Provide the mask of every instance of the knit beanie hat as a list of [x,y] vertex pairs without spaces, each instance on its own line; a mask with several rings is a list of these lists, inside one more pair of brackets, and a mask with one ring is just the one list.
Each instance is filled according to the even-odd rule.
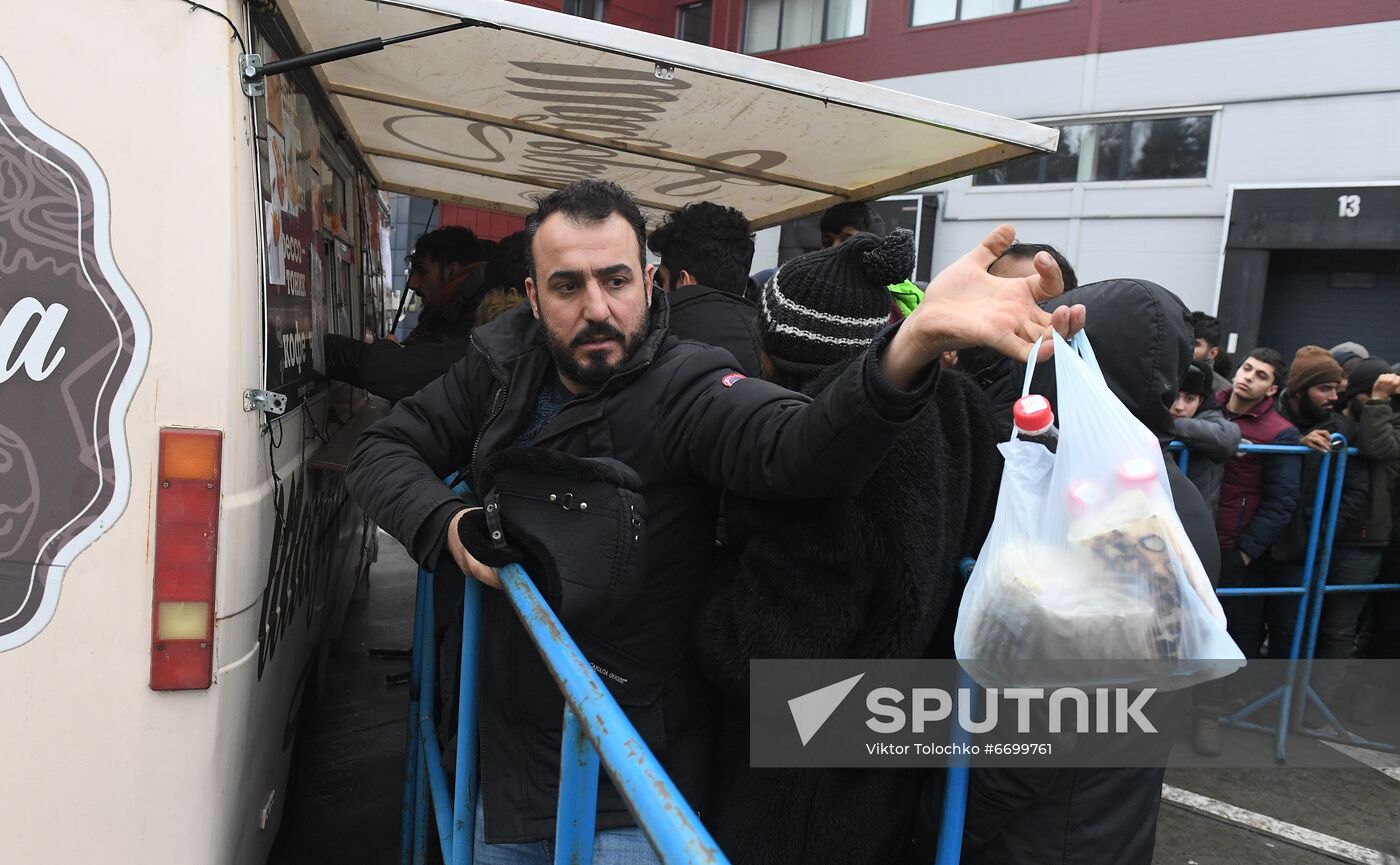
[[1204,360],[1193,360],[1188,364],[1179,387],[1180,391],[1199,396],[1204,399],[1209,398],[1214,391],[1213,384],[1213,371],[1209,362]]
[[1352,341],[1347,341],[1334,346],[1329,351],[1338,364],[1344,364],[1352,358],[1369,359],[1369,352],[1364,346]]
[[1339,411],[1348,406],[1354,397],[1364,394],[1369,395],[1373,389],[1376,381],[1380,376],[1390,371],[1389,365],[1382,359],[1373,357],[1361,361],[1352,371],[1348,379],[1348,387],[1339,400]]
[[760,323],[764,348],[775,366],[788,375],[805,380],[837,362],[850,357],[867,347],[888,323],[892,300],[887,286],[908,279],[914,264],[913,233],[899,228],[882,239],[870,233],[860,233],[837,246],[805,255],[780,266],[762,292]]
[[1296,352],[1288,371],[1287,379],[1289,390],[1294,393],[1302,393],[1312,386],[1327,383],[1339,383],[1344,377],[1342,368],[1329,351],[1319,346],[1309,345],[1301,348]]

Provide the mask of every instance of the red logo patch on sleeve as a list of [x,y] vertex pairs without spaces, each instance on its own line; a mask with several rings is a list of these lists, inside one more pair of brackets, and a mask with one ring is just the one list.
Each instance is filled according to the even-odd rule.
[[722,379],[722,385],[727,388],[733,387],[736,382],[744,380],[747,376],[738,372],[725,375]]

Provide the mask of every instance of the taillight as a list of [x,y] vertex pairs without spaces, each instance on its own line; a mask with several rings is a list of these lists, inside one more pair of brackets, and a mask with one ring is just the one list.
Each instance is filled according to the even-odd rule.
[[217,538],[220,496],[221,431],[167,428],[161,430],[157,502],[150,686],[153,690],[206,689],[211,684]]

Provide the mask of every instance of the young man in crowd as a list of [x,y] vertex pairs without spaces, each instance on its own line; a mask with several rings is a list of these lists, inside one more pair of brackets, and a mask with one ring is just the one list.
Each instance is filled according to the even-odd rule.
[[1171,408],[1174,435],[1188,450],[1187,476],[1201,493],[1213,517],[1218,513],[1220,492],[1226,462],[1235,455],[1242,437],[1238,425],[1226,418],[1223,409],[1213,398],[1213,372],[1208,360],[1195,358],[1187,368]]
[[[1302,585],[1322,456],[1332,450],[1331,435],[1343,434],[1349,442],[1356,438],[1357,426],[1349,416],[1338,413],[1338,388],[1343,372],[1327,350],[1317,346],[1304,346],[1297,351],[1288,371],[1289,386],[1280,401],[1279,410],[1299,431],[1300,441],[1314,452],[1303,457],[1298,502],[1292,518],[1253,567],[1263,585],[1283,586]],[[1269,657],[1286,659],[1292,653],[1299,605],[1298,598],[1280,596],[1266,598]],[[1338,512],[1338,526],[1349,524],[1363,509],[1369,484],[1363,461],[1351,460],[1347,465]]]
[[474,325],[476,308],[486,291],[484,273],[487,251],[471,230],[460,226],[450,226],[420,236],[409,259],[410,265],[407,287],[422,298],[423,306],[416,325],[403,341],[405,347],[424,341],[437,342],[465,338]]
[[[990,343],[1013,355],[1025,353],[1049,325],[1067,333],[1084,324],[1082,305],[1048,313],[1037,305],[1060,294],[1059,271],[1047,256],[1034,278],[1005,281],[985,270],[1013,239],[1011,226],[1000,226],[977,248],[934,278],[924,303],[897,327],[882,331],[825,390],[812,399],[737,372],[730,353],[669,335],[665,300],[652,292],[652,268],[644,262],[645,221],[634,199],[613,183],[588,180],[573,183],[543,198],[527,221],[531,268],[526,304],[473,333],[476,350],[363,434],[351,457],[345,480],[352,496],[424,566],[438,572],[454,567],[491,587],[500,586],[491,550],[466,546],[488,536],[485,513],[447,488],[440,478],[462,467],[478,495],[484,466],[504,450],[527,446],[574,458],[605,457],[620,461],[638,477],[648,513],[644,577],[632,601],[588,622],[566,623],[578,641],[615,658],[609,683],[685,799],[704,812],[708,789],[712,695],[693,666],[690,626],[699,592],[710,578],[720,490],[772,501],[852,495],[863,487],[896,439],[925,410],[938,387],[938,358],[945,349]],[[505,597],[490,591],[483,600],[480,691],[481,772],[475,862],[547,862],[538,842],[554,839],[563,699]],[[605,783],[597,793],[599,865],[658,861],[616,790]]]
[[[1250,564],[1261,557],[1292,518],[1298,501],[1301,466],[1300,458],[1290,454],[1268,455],[1248,453],[1235,455],[1225,463],[1216,527],[1221,550],[1220,588],[1263,587],[1266,583]],[[1275,399],[1287,382],[1287,368],[1281,354],[1272,348],[1257,348],[1240,364],[1230,388],[1214,394],[1227,419],[1238,425],[1244,443],[1298,445],[1300,433],[1275,407]],[[1266,598],[1259,596],[1221,598],[1229,632],[1247,659],[1259,658],[1264,638]],[[1221,751],[1218,716],[1221,690],[1212,683],[1197,690],[1197,709],[1191,745],[1202,755],[1217,756]]]
[[[1222,353],[1222,326],[1217,318],[1200,311],[1195,311],[1190,314],[1194,334],[1193,347],[1193,359],[1207,361],[1215,371]],[[1231,380],[1217,371],[1213,373],[1214,382],[1213,389],[1218,391],[1231,387]]]
[[[1291,518],[1298,501],[1299,460],[1296,456],[1241,453],[1225,463],[1225,476],[1221,483],[1221,503],[1215,524],[1221,545],[1221,586],[1246,585],[1249,562],[1261,557]],[[1299,441],[1298,429],[1279,413],[1274,400],[1288,381],[1288,368],[1279,352],[1272,349],[1254,349],[1239,367],[1230,389],[1215,394],[1215,402],[1225,409],[1225,417],[1237,425],[1244,441],[1259,445],[1296,445]],[[1252,632],[1235,634],[1247,659],[1259,656],[1258,623]]]
[[476,322],[477,309],[489,287],[486,281],[487,257],[482,243],[469,228],[454,226],[426,233],[419,238],[410,259],[408,287],[422,298],[423,308],[416,326],[400,345],[392,336],[368,342],[339,334],[327,334],[323,339],[328,377],[363,388],[390,401],[403,399],[442,374],[466,352],[468,335]]
[[671,331],[682,339],[692,339],[730,350],[745,375],[760,376],[762,344],[757,324],[759,308],[743,297],[748,287],[748,274],[754,252],[754,240],[747,220],[739,210],[704,201],[693,203],[669,214],[664,222],[651,232],[647,247],[661,258],[656,280],[658,288],[668,293]]
[[824,212],[820,220],[821,248],[826,249],[836,246],[860,233],[869,233],[882,234],[882,225],[878,217],[865,202],[853,201],[835,205]]
[[[429,256],[444,235],[462,240],[475,237],[468,229],[452,227],[421,237],[419,245],[428,264],[418,269],[410,284],[439,299],[438,312],[429,317],[429,329],[414,328],[419,337],[401,347],[390,338],[369,343],[330,333],[324,339],[329,377],[359,386],[393,403],[406,397],[443,374],[468,351],[470,328],[483,324],[523,303],[525,268],[524,232],[518,232],[496,243],[483,264],[460,265],[453,261],[444,266]],[[471,309],[472,298],[479,298]]]

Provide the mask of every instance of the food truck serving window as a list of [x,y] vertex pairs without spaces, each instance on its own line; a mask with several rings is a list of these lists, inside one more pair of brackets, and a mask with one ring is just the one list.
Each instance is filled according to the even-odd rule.
[[[262,226],[264,238],[265,389],[286,395],[288,410],[300,405],[326,387],[323,337],[328,333],[354,335],[363,330],[362,263],[356,253],[361,247],[361,201],[374,199],[373,193],[359,194],[366,187],[350,156],[338,145],[328,118],[309,95],[310,79],[290,75],[267,77],[264,96],[257,98],[255,124],[262,193]],[[258,49],[266,58],[275,58],[277,51],[260,36]]]

